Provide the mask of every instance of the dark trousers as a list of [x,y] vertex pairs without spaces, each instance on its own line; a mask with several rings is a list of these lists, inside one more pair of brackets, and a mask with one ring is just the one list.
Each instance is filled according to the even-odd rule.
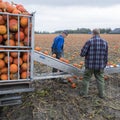
[[[52,51],[52,54],[56,54],[56,58],[59,59],[62,57],[63,57],[63,53],[62,52],[58,53],[59,52]],[[58,72],[58,69],[54,68],[53,67],[52,72]]]
[[82,83],[83,87],[82,85],[81,92],[82,94],[87,95],[88,93],[90,78],[92,77],[93,73],[97,81],[97,85],[98,91],[100,96],[103,97],[104,95],[104,85],[105,87],[104,78],[104,70],[97,70],[85,69],[84,76]]

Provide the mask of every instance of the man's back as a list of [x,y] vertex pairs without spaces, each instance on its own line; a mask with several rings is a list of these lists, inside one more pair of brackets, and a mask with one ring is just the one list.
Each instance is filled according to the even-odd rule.
[[108,46],[106,41],[100,38],[100,36],[94,36],[89,40],[87,41],[85,45],[81,51],[81,56],[85,56],[85,64],[87,68],[92,69],[102,69],[106,66],[107,62]]
[[54,41],[52,45],[52,50],[55,52],[62,52],[64,43],[64,39],[60,34],[59,36],[55,37]]

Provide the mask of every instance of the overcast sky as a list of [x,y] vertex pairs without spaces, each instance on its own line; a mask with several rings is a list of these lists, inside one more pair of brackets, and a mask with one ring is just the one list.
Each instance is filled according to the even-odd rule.
[[[35,16],[35,30],[40,31],[44,31],[53,32],[57,30],[73,29],[82,28],[91,28],[89,29],[98,28],[112,28],[112,29],[120,27],[120,0],[103,0],[105,1],[99,0],[12,0],[14,2],[19,4],[19,3],[24,5],[24,6],[29,12],[33,12],[36,11]],[[3,1],[7,1],[11,2],[11,0],[7,0],[5,0]]]

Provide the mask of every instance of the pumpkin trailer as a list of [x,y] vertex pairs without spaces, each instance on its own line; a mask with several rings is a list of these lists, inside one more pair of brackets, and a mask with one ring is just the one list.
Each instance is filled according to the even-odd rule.
[[[81,69],[80,69],[75,66],[60,60],[56,59],[56,58],[36,50],[34,50],[34,31],[35,13],[28,13],[24,7],[22,5],[13,3],[11,4],[7,2],[2,2],[2,0],[0,2],[0,106],[11,105],[19,104],[22,103],[22,98],[20,94],[18,93],[29,92],[30,92],[34,90],[32,86],[32,82],[36,80],[41,80],[55,78],[63,77],[76,76],[80,77],[83,73],[85,68]],[[34,61],[36,61],[51,67],[52,67],[56,68],[64,72],[54,73],[42,73],[44,74],[38,73],[34,73]],[[106,67],[105,72],[106,74],[116,73],[120,72],[120,67]]]
[[[30,13],[25,9],[23,5],[14,3],[4,2],[0,0],[0,106],[11,105],[19,104],[23,101],[21,101],[21,95],[18,93],[29,92],[30,92],[34,90],[34,88],[32,88],[32,81],[35,80],[41,79],[52,78],[62,76],[54,74],[56,75],[51,74],[43,75],[39,75],[37,74],[33,75],[34,61],[35,60],[40,61],[38,62],[46,61],[48,63],[45,59],[50,57],[36,51],[34,51],[34,25],[35,13]],[[40,59],[36,60],[38,59],[36,58],[42,58]],[[57,61],[56,65],[59,62]]]

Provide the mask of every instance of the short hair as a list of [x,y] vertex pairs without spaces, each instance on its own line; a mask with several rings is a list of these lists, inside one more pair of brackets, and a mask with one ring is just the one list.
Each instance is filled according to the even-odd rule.
[[95,28],[96,29],[92,29],[94,30],[92,31],[94,35],[99,35],[100,34],[100,30]]
[[61,32],[63,33],[67,36],[68,35],[68,31],[63,30],[65,31]]

